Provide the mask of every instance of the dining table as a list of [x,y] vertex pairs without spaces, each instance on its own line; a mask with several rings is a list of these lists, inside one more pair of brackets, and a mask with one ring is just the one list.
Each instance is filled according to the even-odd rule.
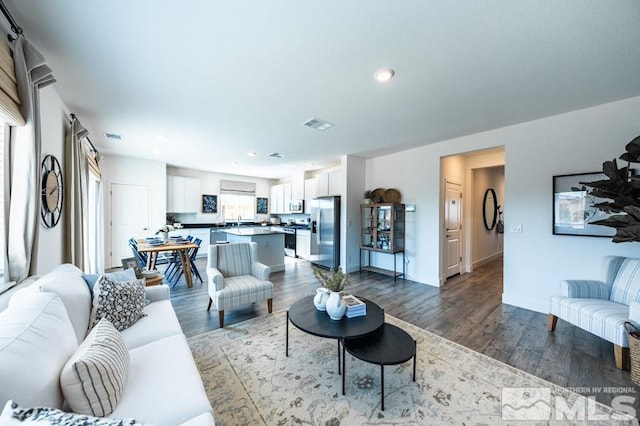
[[192,288],[192,276],[191,263],[189,257],[190,251],[199,247],[198,245],[191,242],[185,242],[173,240],[170,240],[161,244],[156,243],[152,244],[144,240],[140,240],[138,247],[139,252],[148,254],[147,259],[147,271],[155,270],[159,253],[166,252],[172,252],[177,254],[184,272],[186,283],[188,288]]

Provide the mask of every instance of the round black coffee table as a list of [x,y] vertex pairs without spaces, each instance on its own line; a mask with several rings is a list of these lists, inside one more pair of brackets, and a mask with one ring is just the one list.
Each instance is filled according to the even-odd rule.
[[345,394],[346,358],[344,352],[345,350],[355,357],[363,361],[381,366],[381,408],[384,412],[384,365],[394,365],[403,363],[413,358],[413,380],[415,383],[416,365],[416,342],[407,332],[392,324],[386,323],[373,333],[365,336],[354,338],[345,338],[342,345],[343,349],[343,370],[342,393]]
[[359,297],[362,301],[366,303],[366,315],[352,318],[348,318],[345,316],[340,320],[332,320],[325,311],[318,311],[315,307],[313,303],[314,296],[309,296],[299,300],[292,304],[287,312],[286,323],[286,355],[288,358],[289,336],[289,322],[302,331],[315,336],[326,338],[338,339],[338,373],[341,369],[340,350],[341,340],[345,338],[359,337],[368,335],[379,329],[384,323],[384,310],[375,303],[363,298]]

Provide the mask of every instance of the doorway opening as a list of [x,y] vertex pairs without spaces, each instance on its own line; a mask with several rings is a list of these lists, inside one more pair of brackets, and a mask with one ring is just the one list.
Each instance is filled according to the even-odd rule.
[[[443,184],[441,188],[441,242],[440,247],[441,275],[440,286],[444,285],[447,281],[454,283],[459,280],[452,278],[471,273],[475,268],[487,263],[498,262],[502,270],[504,217],[507,212],[505,206],[505,149],[501,146],[495,148],[465,153],[441,158],[441,180]],[[459,197],[460,203],[452,203],[455,196]],[[483,218],[488,215],[488,227]]]

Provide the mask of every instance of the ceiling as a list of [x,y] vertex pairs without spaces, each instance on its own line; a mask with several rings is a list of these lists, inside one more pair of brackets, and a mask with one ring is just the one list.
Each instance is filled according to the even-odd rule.
[[[152,159],[180,167],[269,178],[336,165],[342,155],[374,156],[640,95],[640,2],[636,0],[602,1],[598,0],[406,1],[360,0],[181,1],[151,0],[70,1],[4,0],[26,36],[46,58],[57,80],[56,88],[71,111],[77,115],[100,152]],[[384,84],[374,81],[373,73],[382,67],[395,69],[395,78]],[[322,132],[301,124],[313,117],[332,122],[335,126]],[[105,132],[123,136],[119,142],[105,138]],[[284,158],[268,157],[273,151],[287,154]]]

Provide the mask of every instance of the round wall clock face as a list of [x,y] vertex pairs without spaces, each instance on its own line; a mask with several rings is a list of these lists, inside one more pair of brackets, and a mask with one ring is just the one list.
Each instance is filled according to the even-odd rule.
[[50,228],[55,227],[60,218],[62,210],[63,192],[63,183],[62,170],[58,161],[53,155],[48,155],[42,160],[41,175],[41,186],[42,190],[41,197],[41,214],[45,227]]

